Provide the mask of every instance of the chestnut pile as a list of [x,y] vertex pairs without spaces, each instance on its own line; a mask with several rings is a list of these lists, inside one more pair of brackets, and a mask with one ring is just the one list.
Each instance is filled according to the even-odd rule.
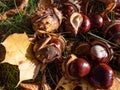
[[[55,67],[59,69],[62,74],[61,77],[63,76],[67,78],[69,80],[76,80],[80,82],[81,78],[87,77],[87,80],[91,86],[92,86],[99,89],[106,89],[110,88],[113,84],[114,77],[114,73],[113,68],[115,67],[119,68],[120,66],[113,62],[120,62],[115,57],[119,57],[119,53],[120,37],[120,19],[116,20],[108,21],[107,25],[106,22],[104,18],[100,13],[96,13],[88,15],[85,11],[81,11],[83,10],[87,7],[84,6],[84,1],[76,0],[60,0],[56,1],[56,0],[52,3],[51,3],[50,7],[47,7],[41,4],[40,8],[37,9],[31,20],[33,28],[35,32],[35,36],[33,42],[33,51],[35,54],[36,59],[40,61],[41,63],[46,64],[55,62],[56,66],[57,65],[61,67]],[[89,33],[94,33],[93,36]],[[97,37],[101,37],[102,38],[97,38]]]
[[93,86],[100,89],[107,89],[112,86],[114,77],[114,72],[110,66],[109,67],[108,62],[110,62],[113,57],[113,51],[110,47],[110,45],[108,45],[108,43],[98,40],[96,40],[90,43],[87,43],[87,42],[76,44],[78,45],[74,47],[74,52],[73,50],[74,55],[77,55],[75,56],[71,56],[71,58],[65,63],[64,64],[65,72],[67,72],[67,77],[69,77],[71,79],[79,79],[79,78],[87,76],[88,78],[88,80],[92,86]]

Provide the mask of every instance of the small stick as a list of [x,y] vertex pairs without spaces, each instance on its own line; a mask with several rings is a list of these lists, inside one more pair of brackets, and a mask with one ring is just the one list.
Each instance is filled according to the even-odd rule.
[[16,8],[10,9],[3,13],[0,13],[0,20],[6,20],[8,17],[13,16],[16,14],[20,13],[21,12],[28,6],[28,1],[30,0],[22,0],[20,5],[17,7],[16,5]]

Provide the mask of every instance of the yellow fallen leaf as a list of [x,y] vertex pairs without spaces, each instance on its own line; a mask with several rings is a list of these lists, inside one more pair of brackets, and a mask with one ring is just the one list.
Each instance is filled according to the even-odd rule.
[[18,34],[16,33],[14,34],[13,34],[7,37],[6,40],[1,44],[5,47],[6,51],[6,54],[5,59],[2,63],[6,62],[14,65],[18,65],[27,58],[25,57],[27,56],[25,56],[27,52],[27,50],[30,44],[30,42],[26,34],[27,33],[22,34]]
[[31,44],[28,37],[26,33],[20,34],[14,33],[16,34],[13,34],[7,37],[5,41],[1,44],[5,47],[6,51],[6,53],[4,61],[1,62],[4,63],[8,63],[14,65],[18,65],[18,67],[20,71],[20,79],[18,85],[24,80],[33,79],[36,77],[41,67],[41,64],[34,58],[34,54],[32,53],[32,49]]
[[36,61],[33,61],[27,60],[25,61],[19,65],[18,66],[18,67],[20,71],[20,79],[17,85],[18,86],[22,81],[31,79],[35,79],[35,77],[36,77],[38,73],[40,68],[40,64]]

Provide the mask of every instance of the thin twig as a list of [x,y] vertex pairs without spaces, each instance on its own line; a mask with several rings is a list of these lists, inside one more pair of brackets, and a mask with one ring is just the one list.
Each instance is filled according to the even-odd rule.
[[88,32],[88,34],[94,37],[102,40],[106,42],[111,44],[112,45],[117,46],[115,47],[120,47],[120,46],[107,40],[94,34],[90,32]]

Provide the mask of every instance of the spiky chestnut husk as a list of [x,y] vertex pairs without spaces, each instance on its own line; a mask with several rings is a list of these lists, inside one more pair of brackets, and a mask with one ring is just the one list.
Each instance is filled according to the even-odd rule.
[[38,60],[42,62],[42,63],[46,63],[51,62],[56,59],[61,57],[61,52],[58,47],[55,46],[57,45],[51,45],[53,44],[46,46],[40,49],[36,50],[35,55],[37,59]]
[[50,32],[55,32],[59,27],[62,21],[62,13],[56,8],[46,8],[48,9],[44,8],[39,8],[41,9],[36,12],[35,13],[32,18],[31,20],[32,26],[34,31],[40,30]]
[[51,36],[49,35],[44,33],[40,34],[40,32],[35,38],[34,42],[33,43],[33,51],[35,54],[36,59],[43,63],[48,63],[54,61],[55,59],[59,59],[61,56],[61,55],[65,48],[66,44],[66,42],[63,36],[59,35],[54,34],[56,35],[54,36],[55,35]]

